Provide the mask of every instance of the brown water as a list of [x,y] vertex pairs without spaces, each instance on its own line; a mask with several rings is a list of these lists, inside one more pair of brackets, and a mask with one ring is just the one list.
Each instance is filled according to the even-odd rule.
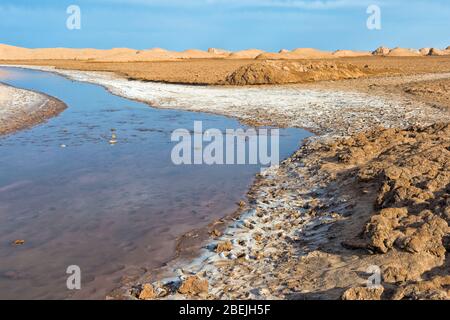
[[[237,202],[242,199],[259,167],[254,165],[174,166],[169,155],[175,143],[169,139],[173,130],[179,128],[193,129],[194,120],[202,120],[204,128],[232,129],[244,127],[233,119],[207,114],[154,109],[144,104],[114,96],[101,87],[85,83],[74,82],[54,74],[21,69],[5,68],[10,75],[2,81],[18,87],[40,91],[61,99],[68,105],[68,109],[54,119],[31,129],[0,138],[0,299],[61,299],[66,298],[101,299],[127,275],[134,275],[159,266],[173,257],[176,238],[194,228],[202,226],[235,210]],[[311,134],[303,130],[287,129],[280,131],[280,154],[283,159],[297,149],[301,140]],[[82,271],[82,290],[70,292],[66,287],[66,268],[70,265],[79,265]],[[109,143],[112,128],[116,130],[118,143],[112,147]],[[14,247],[11,243],[18,238],[26,241],[24,245]]]

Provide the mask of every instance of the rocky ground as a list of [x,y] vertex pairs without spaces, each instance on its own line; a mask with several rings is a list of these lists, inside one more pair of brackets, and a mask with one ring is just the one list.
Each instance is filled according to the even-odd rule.
[[[58,100],[43,94],[21,89],[11,87],[0,83],[0,135],[9,133],[29,127],[42,122],[49,118],[58,114],[66,108],[65,104]],[[0,74],[0,79],[1,81],[2,74]]]

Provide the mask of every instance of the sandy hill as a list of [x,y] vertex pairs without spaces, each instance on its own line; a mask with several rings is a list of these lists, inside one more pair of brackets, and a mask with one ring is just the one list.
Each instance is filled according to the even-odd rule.
[[292,50],[292,53],[302,58],[309,59],[325,58],[329,58],[332,57],[332,53],[327,51],[323,51],[311,48],[299,48]]
[[207,52],[202,50],[194,49],[189,49],[179,53],[179,58],[184,59],[191,59],[208,58],[212,58],[216,56],[212,53]]
[[450,47],[444,50],[433,48],[423,48],[419,50],[401,48],[397,47],[392,50],[386,47],[380,47],[371,53],[363,51],[342,50],[338,50],[332,53],[311,48],[298,48],[291,51],[283,49],[276,53],[265,52],[257,49],[251,49],[234,52],[216,48],[210,48],[206,51],[195,49],[190,49],[180,52],[170,51],[159,48],[154,48],[146,50],[138,50],[127,48],[115,48],[107,50],[91,49],[51,48],[44,48],[30,49],[0,44],[0,60],[84,60],[104,62],[133,62],[156,61],[190,59],[212,59],[216,58],[233,59],[279,60],[289,60],[322,59],[348,57],[359,57],[368,56],[371,54],[378,56],[407,57],[432,55],[433,56],[439,56],[450,55]]
[[326,80],[353,79],[363,77],[367,75],[368,70],[363,70],[354,65],[330,62],[317,61],[311,62],[275,61],[266,61],[262,62],[257,62],[243,66],[231,73],[226,77],[225,84],[232,85],[253,85],[297,83]]
[[255,58],[258,60],[291,60],[312,59],[320,59],[331,58],[333,57],[330,52],[322,51],[310,48],[299,48],[292,51],[283,50],[278,53],[262,53]]
[[0,59],[8,60],[15,59],[27,59],[31,56],[30,53],[30,49],[28,49],[6,45],[0,44]]
[[254,59],[259,55],[263,53],[264,53],[264,51],[257,49],[247,49],[249,50],[244,50],[236,52],[231,53],[228,58],[229,59]]
[[371,52],[367,51],[361,51],[343,50],[338,50],[334,52],[333,53],[332,55],[336,57],[355,57],[366,56],[370,56],[371,54]]
[[16,60],[39,59],[44,59],[48,60],[53,59],[61,59],[66,60],[81,59],[85,60],[90,59],[94,59],[102,55],[104,52],[103,50],[93,49],[79,49],[57,48],[44,48],[30,49],[17,47],[6,45],[0,45],[0,59],[7,60]]
[[390,52],[386,55],[389,56],[398,56],[396,57],[403,56],[407,57],[416,56],[420,56],[420,53],[417,51],[412,49],[402,48],[397,47],[389,51]]

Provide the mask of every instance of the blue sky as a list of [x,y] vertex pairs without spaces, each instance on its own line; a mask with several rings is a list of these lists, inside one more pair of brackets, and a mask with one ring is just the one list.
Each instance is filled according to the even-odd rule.
[[[312,47],[327,50],[345,49],[366,50],[373,49],[379,45],[409,47],[446,47],[450,45],[450,1],[446,0],[299,0],[69,0],[0,0],[0,43],[29,47],[89,47],[98,48],[129,47],[139,49],[158,47],[174,50],[215,47],[237,50],[248,48],[256,48],[277,52],[280,48]],[[366,29],[367,7],[372,3],[381,7],[382,30],[370,30]],[[70,30],[66,29],[67,7],[73,3],[81,8],[81,30]]]

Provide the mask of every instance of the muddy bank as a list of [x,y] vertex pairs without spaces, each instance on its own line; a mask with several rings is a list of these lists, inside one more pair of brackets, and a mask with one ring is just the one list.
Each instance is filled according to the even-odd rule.
[[[43,122],[50,118],[55,116],[64,110],[66,106],[63,102],[47,95],[27,90],[20,89],[5,85],[0,82],[0,135],[7,134],[19,130],[30,127]],[[0,81],[2,75],[0,73]]]
[[[250,192],[247,211],[204,248],[200,257],[188,264],[179,264],[170,266],[177,269],[172,278],[150,283],[144,280],[125,291],[125,297],[149,298],[148,291],[152,290],[151,298],[270,299],[448,299],[450,278],[448,256],[450,176],[448,165],[450,158],[450,124],[436,124],[428,127],[401,129],[376,129],[347,138],[310,141],[277,169],[270,169],[258,178]],[[381,271],[381,285],[373,289],[367,288],[367,281],[374,271]]]

